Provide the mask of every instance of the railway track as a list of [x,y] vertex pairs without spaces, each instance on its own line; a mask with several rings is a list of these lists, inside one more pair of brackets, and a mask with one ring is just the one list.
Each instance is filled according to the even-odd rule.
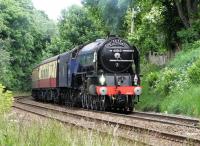
[[[114,115],[119,116],[135,119],[141,120],[145,120],[151,122],[157,122],[166,124],[175,125],[183,126],[187,127],[200,129],[200,120],[195,118],[184,117],[178,116],[178,117],[174,115],[168,115],[164,114],[154,113],[143,112],[135,111],[131,114],[127,115],[119,113],[110,112],[94,111],[100,113],[101,113]],[[86,110],[86,111],[88,110],[84,109],[82,110]]]
[[[200,135],[194,136],[190,136],[200,132],[200,130],[198,126],[199,122],[197,119],[170,116],[158,114],[138,112],[134,112],[134,113],[130,115],[125,115],[116,113],[93,111],[89,111],[81,109],[68,109],[60,107],[54,105],[44,104],[32,101],[29,99],[24,100],[22,96],[21,98],[16,98],[15,103],[13,107],[42,116],[49,118],[55,119],[61,122],[68,123],[85,128],[94,129],[98,129],[98,127],[107,124],[114,127],[118,127],[119,133],[121,133],[121,137],[132,139],[137,141],[141,141],[141,139],[135,138],[139,135],[149,140],[148,144],[154,145],[156,140],[157,144],[159,139],[162,143],[166,143],[166,145],[172,145],[189,144],[200,145]],[[175,132],[171,132],[171,130],[167,131],[161,129],[164,127],[171,128],[173,131],[173,127],[178,130],[183,129],[187,129],[184,133],[188,131],[190,134],[182,134]],[[84,122],[90,124],[81,124],[80,120],[84,120]],[[156,128],[155,124],[160,124],[160,129]],[[141,124],[135,124],[140,122],[142,122],[144,126]],[[75,119],[70,122],[70,118]],[[107,131],[104,128],[102,131],[103,132]],[[144,125],[150,123],[152,123],[147,126]],[[94,123],[99,123],[97,124],[94,127]],[[71,122],[75,120],[77,122]],[[138,122],[132,122],[136,120]],[[190,132],[194,130],[196,132]],[[128,132],[130,134],[124,134]]]
[[168,115],[164,114],[152,113],[142,112],[134,111],[132,115],[130,115],[130,117],[135,118],[141,118],[145,120],[152,121],[157,121],[161,123],[165,123],[170,124],[183,126],[196,128],[200,128],[200,123],[199,119],[186,117],[175,115],[177,116],[173,115]]

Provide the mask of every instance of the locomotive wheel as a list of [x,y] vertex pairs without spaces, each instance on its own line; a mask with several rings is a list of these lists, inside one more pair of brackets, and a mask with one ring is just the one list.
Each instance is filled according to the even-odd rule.
[[132,113],[133,111],[133,107],[129,107],[129,112]]
[[93,97],[93,108],[94,110],[98,110],[97,105],[97,101],[96,97]]
[[42,91],[42,102],[45,102],[45,91]]
[[83,98],[84,106],[85,110],[87,107],[86,102],[87,98],[86,100],[87,97],[85,93]]
[[104,106],[106,106],[105,101],[106,103],[105,96],[101,96],[100,101],[100,109],[101,111],[105,111],[106,107]]
[[125,107],[123,111],[125,114],[129,114],[132,113],[133,109],[132,107],[127,108]]
[[88,95],[84,96],[87,98],[85,98],[86,100],[86,108],[89,109],[89,102]]
[[70,106],[70,91],[69,88],[66,92],[66,96],[65,103],[66,106]]
[[98,96],[96,98],[96,110],[100,110],[100,106],[101,102],[100,104],[101,98],[102,97]]
[[85,94],[82,94],[81,97],[82,108],[85,108]]
[[93,111],[94,109],[94,101],[95,101],[91,95],[90,96],[90,107]]

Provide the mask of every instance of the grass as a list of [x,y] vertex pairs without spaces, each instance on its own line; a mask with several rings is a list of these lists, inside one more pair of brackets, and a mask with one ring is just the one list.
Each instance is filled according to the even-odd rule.
[[142,90],[142,95],[140,97],[140,102],[136,105],[136,109],[138,110],[145,111],[151,111],[160,112],[160,103],[162,102],[162,98],[160,98],[160,96],[154,93],[152,89],[150,89],[146,80],[147,75],[151,72],[153,72],[161,70],[162,68],[159,67],[155,65],[143,62],[143,64],[141,64],[141,70],[143,77],[141,79],[142,83],[141,85],[143,89]]
[[184,46],[184,50],[183,50],[176,54],[175,58],[172,59],[167,65],[168,67],[177,68],[187,67],[187,66],[192,64],[198,57],[199,59],[200,53],[200,41],[197,41],[192,44],[189,44]]
[[[188,77],[188,67],[189,67],[199,58],[200,54],[200,41],[198,41],[191,45],[187,46],[185,49],[180,52],[167,64],[165,69],[160,69],[150,65],[144,65],[144,69],[143,72],[144,76],[142,79],[143,93],[141,97],[141,101],[136,107],[136,109],[144,111],[148,111],[165,112],[175,114],[180,114],[198,117],[200,117],[200,85],[196,85],[191,82],[190,81]],[[178,76],[174,76],[176,78],[169,82],[170,84],[175,83],[172,87],[171,85],[170,92],[167,94],[160,94],[163,92],[159,90],[154,90],[154,88],[160,88],[159,84],[158,84],[153,88],[150,88],[147,82],[147,75],[151,72],[156,72],[159,74],[160,78],[158,81],[163,78],[164,74],[169,68],[174,69],[178,72]]]
[[55,121],[50,120],[52,121],[31,122],[24,119],[22,120],[18,120],[11,118],[6,117],[8,116],[1,116],[0,119],[0,145],[3,146],[58,146],[115,146],[128,145],[126,146],[138,145],[138,143],[128,142],[130,141],[125,141],[117,137],[114,133],[110,135],[102,135],[101,133],[88,130],[79,129],[74,127],[66,126],[62,124]]
[[187,88],[184,92],[180,92],[172,94],[164,99],[164,100],[161,104],[161,111],[164,112],[176,114],[181,114],[198,117],[200,118],[200,85],[192,85],[188,90]]
[[140,102],[136,105],[136,109],[138,110],[145,111],[151,111],[160,112],[160,105],[163,100],[163,98],[162,98],[158,95],[153,92],[152,89],[151,90],[147,84],[147,82],[143,81],[142,84],[143,89],[142,91],[142,95],[140,97]]
[[14,97],[21,96],[27,96],[31,95],[31,92],[18,91],[14,91],[13,94]]

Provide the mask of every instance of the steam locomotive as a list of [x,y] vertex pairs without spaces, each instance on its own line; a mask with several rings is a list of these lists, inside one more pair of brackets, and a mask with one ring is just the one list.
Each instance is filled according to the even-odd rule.
[[46,102],[51,102],[60,104],[64,104],[68,106],[78,106],[89,109],[96,110],[110,110],[114,109],[121,110],[125,112],[131,112],[138,101],[142,91],[140,84],[139,71],[140,71],[139,58],[139,53],[136,47],[131,45],[124,40],[118,37],[110,37],[106,39],[99,39],[94,42],[84,45],[76,47],[70,51],[66,52],[43,61],[33,69],[32,76],[32,97],[36,100]]

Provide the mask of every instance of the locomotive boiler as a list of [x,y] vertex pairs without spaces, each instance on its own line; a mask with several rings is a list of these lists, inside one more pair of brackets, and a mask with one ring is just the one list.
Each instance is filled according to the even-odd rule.
[[128,42],[118,37],[110,37],[106,39],[99,39],[94,42],[74,48],[72,50],[48,59],[43,62],[33,69],[32,78],[32,96],[37,100],[64,104],[70,106],[80,106],[87,109],[104,110],[121,110],[125,112],[130,112],[134,109],[134,104],[138,102],[141,91],[139,73],[140,69],[139,62],[139,53],[135,46],[131,46]]

